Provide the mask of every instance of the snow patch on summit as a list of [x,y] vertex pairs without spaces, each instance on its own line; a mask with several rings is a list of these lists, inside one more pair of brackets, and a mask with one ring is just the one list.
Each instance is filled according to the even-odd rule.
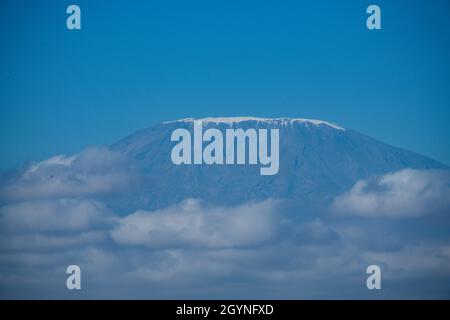
[[221,123],[232,124],[236,123],[249,121],[264,122],[272,124],[278,124],[284,126],[291,125],[295,123],[303,123],[307,125],[311,124],[316,126],[325,125],[332,128],[345,131],[345,128],[329,122],[321,120],[308,119],[300,118],[272,118],[250,117],[209,117],[205,118],[201,118],[197,119],[193,118],[187,118],[171,121],[164,122],[164,124],[179,122],[189,122],[200,121],[203,123],[213,123],[217,124]]

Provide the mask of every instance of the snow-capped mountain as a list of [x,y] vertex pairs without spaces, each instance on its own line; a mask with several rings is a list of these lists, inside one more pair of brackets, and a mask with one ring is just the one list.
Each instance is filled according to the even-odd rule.
[[[438,168],[446,168],[445,165],[424,156],[383,143],[357,132],[329,122],[318,120],[279,118],[274,119],[247,117],[211,118],[195,119],[189,118],[167,122],[141,130],[113,144],[110,148],[130,156],[144,172],[147,182],[137,198],[150,208],[160,208],[190,198],[203,199],[215,204],[235,204],[253,200],[272,198],[286,199],[301,203],[323,203],[352,187],[356,181],[407,168],[423,169]],[[224,131],[229,128],[256,129],[279,129],[279,172],[272,176],[260,176],[258,166],[244,165],[175,165],[171,160],[171,151],[176,142],[171,141],[171,134],[175,129],[182,128],[193,131],[194,121],[201,121],[204,130],[214,128]]]

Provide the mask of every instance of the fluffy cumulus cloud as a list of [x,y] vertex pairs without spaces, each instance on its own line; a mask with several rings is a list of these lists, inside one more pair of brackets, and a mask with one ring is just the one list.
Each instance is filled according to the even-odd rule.
[[377,179],[373,180],[361,180],[356,183],[351,190],[341,195],[336,198],[333,205],[335,210],[340,213],[344,214],[367,217],[415,217],[437,213],[450,214],[450,171],[438,170],[422,170],[407,169],[384,175]]
[[104,204],[94,200],[86,199],[66,199],[53,199],[33,200],[10,204],[0,207],[0,246],[3,251],[22,250],[47,250],[62,249],[71,246],[89,245],[104,241],[107,236],[107,228],[115,222],[115,218]]
[[0,200],[7,201],[19,201],[35,199],[70,197],[77,197],[98,194],[122,191],[129,187],[137,178],[133,168],[124,156],[105,147],[90,147],[80,153],[70,157],[62,156],[56,156],[44,161],[30,165],[23,172],[7,181],[0,187]]
[[0,184],[0,246],[3,251],[20,250],[52,250],[69,246],[89,245],[104,241],[107,236],[106,229],[115,221],[113,210],[104,202],[94,197],[114,194],[130,186],[136,179],[136,174],[134,169],[123,156],[103,147],[92,147],[72,156],[56,156],[44,161],[32,164]]
[[139,211],[120,219],[118,225],[112,232],[112,237],[120,244],[134,244],[157,248],[197,247],[204,248],[218,248],[251,246],[260,244],[275,238],[279,227],[280,218],[276,211],[277,201],[269,200],[257,203],[250,203],[235,207],[203,207],[199,201],[193,199],[188,199],[179,204],[165,209],[152,212]]

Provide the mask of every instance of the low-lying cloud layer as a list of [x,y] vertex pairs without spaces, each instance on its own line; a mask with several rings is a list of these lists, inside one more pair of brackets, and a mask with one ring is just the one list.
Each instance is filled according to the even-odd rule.
[[420,170],[407,169],[385,175],[372,181],[368,181],[364,180],[358,181],[350,191],[336,198],[334,205],[334,209],[340,213],[365,217],[414,217],[439,213],[449,214],[450,210],[450,172],[441,170]]
[[[357,182],[352,189],[336,198],[332,204],[323,204],[317,214],[299,204],[294,205],[271,199],[231,206],[212,206],[203,200],[187,199],[166,208],[152,211],[145,208],[124,212],[122,208],[129,207],[127,203],[118,205],[117,196],[129,201],[139,187],[144,187],[141,173],[124,157],[105,148],[91,148],[70,157],[60,156],[32,165],[0,185],[0,298],[71,298],[75,296],[86,298],[370,298],[370,292],[365,288],[366,268],[369,264],[379,264],[383,271],[383,278],[390,289],[379,294],[397,298],[437,298],[448,297],[450,273],[449,219],[441,219],[438,224],[428,219],[431,214],[450,215],[450,177],[447,171],[425,170],[403,170],[370,180]],[[82,268],[82,291],[75,294],[65,288],[65,267],[75,263]],[[384,217],[396,217],[404,219],[380,219]]]
[[276,217],[276,201],[269,200],[258,203],[251,203],[229,208],[223,207],[203,207],[199,201],[194,199],[188,199],[179,204],[166,209],[153,212],[141,211],[131,214],[119,220],[118,225],[112,232],[113,239],[120,244],[129,244],[142,245],[153,248],[181,248],[186,247],[209,248],[220,248],[254,246],[272,240],[275,236],[279,227],[279,217]]
[[1,208],[1,213],[2,225],[7,227],[15,231],[21,230],[36,231],[77,231],[87,229],[91,227],[96,223],[104,223],[105,215],[107,210],[103,204],[96,201],[84,199],[63,199],[39,200],[35,200],[7,205]]

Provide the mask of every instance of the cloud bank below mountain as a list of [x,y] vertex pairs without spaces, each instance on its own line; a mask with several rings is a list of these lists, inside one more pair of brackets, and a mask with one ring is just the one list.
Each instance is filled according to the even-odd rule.
[[360,180],[353,186],[351,190],[337,197],[334,202],[334,209],[340,213],[365,217],[390,217],[394,218],[415,217],[423,215],[429,215],[440,213],[448,214],[450,211],[450,172],[442,170],[419,170],[406,169],[396,172],[387,174],[377,178],[372,181],[364,180]]
[[[255,200],[231,205],[218,205],[190,197],[159,210],[143,206],[133,211],[122,209],[138,206],[141,202],[122,204],[117,198],[135,202],[135,192],[152,181],[141,178],[146,175],[128,158],[107,148],[89,148],[72,157],[58,156],[29,166],[1,184],[0,231],[0,297],[5,298],[71,298],[71,293],[65,287],[65,268],[70,264],[78,264],[82,270],[85,287],[79,297],[92,298],[371,298],[365,287],[365,268],[370,264],[379,264],[383,271],[383,279],[394,287],[382,293],[388,298],[448,298],[448,287],[450,256],[448,228],[450,175],[448,171],[407,169],[360,181],[317,211],[282,199]],[[431,215],[441,217],[438,223],[429,219]]]

